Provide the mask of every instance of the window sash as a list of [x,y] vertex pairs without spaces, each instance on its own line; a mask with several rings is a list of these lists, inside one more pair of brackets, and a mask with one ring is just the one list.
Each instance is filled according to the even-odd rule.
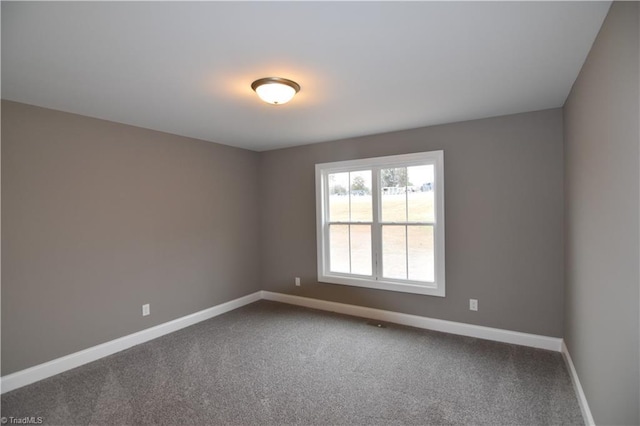
[[[414,285],[432,286],[435,282],[435,272],[433,281],[409,279],[409,265],[408,234],[405,235],[405,252],[406,274],[407,278],[395,278],[384,275],[384,266],[383,255],[384,251],[382,231],[384,226],[402,226],[406,229],[410,226],[432,226],[435,234],[436,221],[384,221],[380,220],[382,216],[381,203],[382,194],[380,190],[381,176],[381,170],[387,168],[383,166],[366,169],[360,168],[336,171],[330,170],[323,171],[323,178],[326,194],[323,204],[325,208],[325,217],[330,217],[330,192],[328,175],[339,173],[348,173],[362,171],[372,171],[372,221],[325,221],[325,242],[326,258],[330,261],[324,269],[332,275],[367,277],[377,281],[390,281],[400,283],[410,283]],[[342,225],[349,226],[356,225],[371,225],[371,253],[372,275],[366,275],[349,272],[343,272],[332,270],[331,253],[331,225]],[[349,234],[349,248],[348,246],[350,270],[352,269],[351,254],[351,238]],[[347,187],[347,192],[351,198],[351,190]],[[348,207],[351,209],[351,200]],[[433,206],[436,211],[437,206]]]
[[[411,158],[414,154],[389,158],[351,161],[327,165],[316,165],[316,177],[319,181],[317,188],[317,201],[320,214],[318,228],[318,268],[319,282],[328,277],[327,282],[391,290],[444,296],[444,267],[443,260],[444,254],[443,221],[443,188],[442,151],[438,151],[439,156],[424,158],[421,153],[416,155],[420,158]],[[381,170],[389,168],[422,166],[425,165],[434,165],[434,221],[382,221],[382,211]],[[406,279],[390,278],[384,276],[382,230],[384,226],[403,226],[406,230],[405,235],[408,235],[408,226],[431,226],[433,231],[433,249],[434,277],[433,281],[409,280],[409,253],[408,246],[405,252],[406,272]],[[336,173],[354,172],[371,171],[372,213],[372,221],[330,220],[330,206],[329,175]],[[332,225],[369,225],[371,230],[371,275],[363,275],[331,271],[330,256],[330,229]],[[350,182],[347,194],[352,198]],[[408,237],[405,237],[405,244],[408,245]]]

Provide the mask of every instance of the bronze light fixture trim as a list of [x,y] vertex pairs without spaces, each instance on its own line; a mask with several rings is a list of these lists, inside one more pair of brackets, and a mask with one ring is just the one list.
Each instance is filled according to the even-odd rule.
[[300,92],[300,85],[292,80],[278,77],[268,77],[256,80],[251,84],[251,88],[255,91],[262,100],[273,105],[280,105],[290,101],[296,93]]

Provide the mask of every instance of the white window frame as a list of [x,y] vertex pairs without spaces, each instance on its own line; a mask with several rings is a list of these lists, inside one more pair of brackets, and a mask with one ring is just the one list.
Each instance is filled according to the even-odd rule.
[[[418,294],[445,297],[445,250],[444,195],[444,152],[440,150],[427,152],[371,158],[316,164],[316,205],[317,227],[317,268],[319,282]],[[380,170],[385,168],[418,166],[419,165],[434,165],[435,219],[433,223],[434,241],[434,283],[384,278],[382,274],[381,234],[382,225],[389,223],[380,221]],[[333,272],[329,270],[329,213],[328,198],[329,194],[328,175],[341,172],[352,172],[372,169],[372,223],[372,276],[367,276]],[[399,224],[411,224],[411,222],[399,222]]]

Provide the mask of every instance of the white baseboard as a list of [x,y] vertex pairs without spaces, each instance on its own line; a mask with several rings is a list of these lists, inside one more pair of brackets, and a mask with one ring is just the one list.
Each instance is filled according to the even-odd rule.
[[561,351],[571,378],[581,410],[585,424],[591,426],[595,426],[595,422],[592,415],[585,395],[572,360],[565,342],[563,340],[561,347]]
[[52,376],[88,363],[148,341],[233,310],[261,299],[261,292],[259,291],[230,301],[153,327],[86,349],[33,367],[4,376],[0,380],[0,392],[4,393]]
[[538,348],[560,352],[563,339],[500,329],[437,319],[365,307],[309,298],[266,291],[262,291],[262,298],[269,300],[323,310],[410,326],[425,329],[472,337]]
[[[69,370],[148,341],[222,314],[262,299],[269,300],[355,316],[400,324],[425,329],[550,350],[564,352],[562,339],[456,322],[437,319],[365,307],[265,291],[259,291],[248,295],[144,330],[14,373],[0,378],[0,392],[4,393]],[[572,378],[576,381],[586,407],[586,400],[580,386],[571,363]]]

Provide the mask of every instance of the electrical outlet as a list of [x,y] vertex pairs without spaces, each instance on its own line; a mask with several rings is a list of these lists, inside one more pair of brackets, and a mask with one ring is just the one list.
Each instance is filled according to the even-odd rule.
[[143,316],[147,316],[150,315],[150,306],[149,304],[146,304],[142,305],[142,314]]
[[476,299],[470,299],[469,302],[469,309],[472,311],[478,311],[478,300]]
[[300,286],[300,284],[301,286],[300,277],[295,277],[295,286]]

